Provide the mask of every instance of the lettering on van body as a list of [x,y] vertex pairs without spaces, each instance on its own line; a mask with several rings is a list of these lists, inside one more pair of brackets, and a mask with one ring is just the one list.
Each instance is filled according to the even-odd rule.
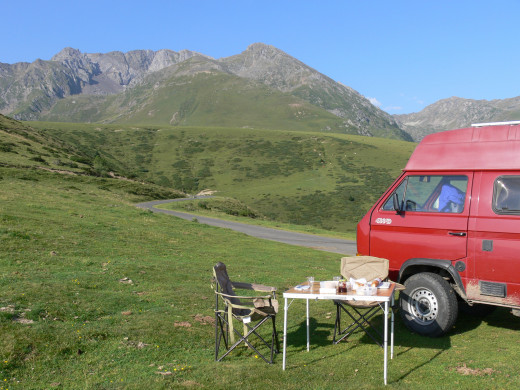
[[383,224],[388,225],[392,224],[392,219],[388,218],[377,218],[375,222],[377,223],[375,224]]

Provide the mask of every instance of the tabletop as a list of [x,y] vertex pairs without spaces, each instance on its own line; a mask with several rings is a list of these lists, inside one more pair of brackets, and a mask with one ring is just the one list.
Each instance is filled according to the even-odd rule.
[[[283,298],[304,299],[318,299],[341,300],[364,301],[376,301],[381,302],[390,301],[396,287],[395,283],[391,281],[389,288],[384,289],[378,288],[377,290],[377,294],[373,295],[358,295],[355,290],[351,290],[346,293],[320,293],[320,281],[312,282],[311,288],[304,290],[300,290],[293,287],[283,293]],[[306,282],[301,284],[301,286],[310,285]]]

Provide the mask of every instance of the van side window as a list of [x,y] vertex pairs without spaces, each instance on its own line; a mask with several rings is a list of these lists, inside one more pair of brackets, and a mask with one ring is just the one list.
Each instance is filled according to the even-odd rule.
[[383,206],[383,210],[394,210],[392,197],[394,193],[398,193],[398,198],[401,205],[401,209],[405,211],[411,211],[453,213],[462,213],[464,209],[468,179],[466,176],[454,175],[411,175],[404,179],[400,185],[388,199]]
[[493,209],[496,214],[520,214],[520,176],[500,176],[495,180],[493,198]]

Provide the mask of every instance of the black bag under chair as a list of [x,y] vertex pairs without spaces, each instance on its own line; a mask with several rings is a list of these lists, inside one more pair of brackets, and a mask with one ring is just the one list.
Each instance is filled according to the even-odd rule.
[[[278,304],[275,294],[276,288],[257,284],[233,282],[229,279],[225,264],[219,262],[213,268],[214,278],[216,286],[215,293],[216,304],[215,311],[215,360],[220,361],[227,356],[241,344],[250,348],[267,363],[271,364],[275,353],[279,352],[279,341],[275,321],[278,310]],[[269,295],[257,296],[237,296],[233,289],[244,289],[267,293]],[[260,326],[272,323],[271,338],[270,342],[260,335]],[[270,356],[266,357],[257,348],[265,349],[266,346]],[[243,333],[236,329],[235,323],[241,323],[243,327]]]

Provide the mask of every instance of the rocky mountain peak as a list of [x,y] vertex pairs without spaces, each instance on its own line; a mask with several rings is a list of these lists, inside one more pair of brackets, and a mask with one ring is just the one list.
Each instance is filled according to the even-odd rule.
[[449,98],[440,100],[428,106],[421,111],[416,113],[400,115],[394,116],[402,129],[406,131],[412,136],[415,141],[419,141],[427,135],[436,132],[459,128],[468,127],[473,123],[515,120],[519,118],[520,97],[500,100],[476,100],[457,97],[451,97]]
[[243,53],[249,53],[254,55],[268,58],[272,58],[280,54],[284,55],[285,54],[282,50],[278,49],[274,46],[259,42],[249,45]]
[[55,54],[51,59],[51,61],[64,62],[62,61],[68,60],[72,58],[78,58],[82,56],[82,54],[80,50],[69,47],[62,49],[59,53]]

